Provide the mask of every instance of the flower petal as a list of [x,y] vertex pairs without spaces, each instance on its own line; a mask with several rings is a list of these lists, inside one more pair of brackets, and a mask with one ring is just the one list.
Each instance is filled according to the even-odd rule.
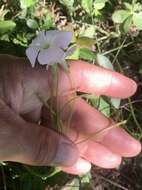
[[51,47],[52,48],[44,49],[41,51],[40,52],[38,56],[38,60],[41,65],[52,65],[58,63],[59,63],[63,60],[65,59],[65,54],[63,50],[59,48]]
[[42,44],[48,43],[47,39],[46,38],[45,31],[41,31],[41,33],[40,31],[38,35],[33,41],[32,39],[32,44],[31,42],[30,46],[35,46],[40,47],[44,45]]
[[29,59],[32,66],[33,68],[35,66],[35,62],[39,52],[39,48],[37,47],[30,47],[26,49],[26,54],[28,58]]
[[50,42],[51,46],[61,47],[59,48],[65,49],[67,48],[72,38],[72,32],[64,31],[55,30],[51,30],[46,32],[46,37],[52,39],[51,44]]

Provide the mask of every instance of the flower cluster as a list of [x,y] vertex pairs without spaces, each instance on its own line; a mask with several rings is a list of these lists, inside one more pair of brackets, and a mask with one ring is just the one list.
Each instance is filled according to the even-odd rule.
[[53,65],[57,63],[64,65],[66,64],[65,58],[73,53],[74,49],[75,48],[69,48],[69,45],[72,39],[72,32],[53,30],[49,30],[51,31],[43,31],[39,32],[38,36],[34,39],[27,49],[26,52],[26,54],[31,63],[31,64],[34,68],[37,59],[40,65],[47,65],[47,69],[49,65]]

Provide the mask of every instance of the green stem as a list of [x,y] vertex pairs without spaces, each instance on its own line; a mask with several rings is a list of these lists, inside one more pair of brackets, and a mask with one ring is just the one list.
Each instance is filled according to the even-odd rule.
[[122,43],[119,47],[117,52],[112,62],[112,66],[114,64],[119,54],[125,43],[127,39],[127,37],[125,38],[124,39]]
[[28,166],[24,165],[23,165],[26,170],[31,174],[40,178],[44,180],[46,180],[46,179],[51,177],[60,172],[62,170],[58,167],[56,168],[52,168],[47,172],[49,173],[44,174],[40,174],[36,172]]
[[110,50],[103,53],[103,55],[106,55],[118,50],[121,50],[119,49],[127,47],[133,43],[133,42],[128,43],[126,44],[122,46],[124,47],[120,46]]
[[128,98],[128,101],[129,103],[132,116],[135,123],[142,135],[142,128],[137,120],[136,116],[135,115],[135,114],[132,103],[130,98]]

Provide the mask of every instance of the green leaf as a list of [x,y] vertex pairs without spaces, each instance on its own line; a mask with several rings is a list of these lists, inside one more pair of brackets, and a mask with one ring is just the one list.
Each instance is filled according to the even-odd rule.
[[130,29],[132,24],[132,20],[133,16],[131,15],[124,21],[123,26],[124,33],[125,31],[126,33],[129,32]]
[[73,53],[73,54],[67,57],[67,59],[74,60],[79,60],[80,50],[81,49],[77,48],[76,49]]
[[81,5],[86,12],[91,16],[92,15],[93,7],[93,0],[81,0]]
[[37,21],[32,19],[28,19],[27,22],[27,26],[32,29],[37,29],[38,27],[38,25]]
[[106,116],[109,117],[110,115],[110,105],[102,98],[100,98],[100,102],[99,105],[98,110],[102,112],[100,113],[102,113]]
[[134,10],[134,12],[139,12],[140,11],[142,6],[141,5],[140,3],[135,3],[133,8]]
[[79,58],[85,60],[89,61],[93,61],[96,57],[95,53],[90,50],[86,48],[81,48],[79,52]]
[[16,23],[10,20],[5,20],[7,21],[0,21],[0,33],[2,33],[2,34],[13,30],[16,26]]
[[120,107],[121,99],[115,98],[111,98],[111,100],[110,100],[112,105],[117,109]]
[[36,0],[20,0],[20,5],[22,9],[28,8],[29,7],[35,4],[36,2]]
[[91,172],[89,172],[87,173],[81,177],[81,184],[86,183],[90,183],[90,181],[92,177]]
[[79,180],[78,178],[75,178],[73,179],[66,184],[63,188],[60,189],[62,190],[79,190],[80,189],[80,185]]
[[130,11],[124,10],[118,10],[114,12],[112,16],[112,20],[116,23],[122,23],[131,15]]
[[49,29],[54,27],[54,24],[53,19],[49,13],[48,12],[45,19],[44,17],[44,24],[42,25],[42,29],[45,30],[49,30]]
[[142,30],[142,12],[138,12],[140,13],[135,13],[133,16],[133,22],[135,26],[136,26],[138,30]]
[[105,56],[101,54],[97,54],[97,63],[101,66],[107,69],[114,70],[113,66],[109,59]]
[[91,39],[92,37],[93,39],[96,33],[96,27],[93,25],[92,25],[88,26],[88,27],[85,31],[80,34],[80,36],[87,37]]
[[28,172],[32,175],[36,176],[42,179],[42,180],[46,180],[48,178],[52,177],[61,171],[59,168],[48,167],[44,167],[36,166],[38,167],[34,166],[28,166],[24,165],[24,166]]
[[124,1],[124,6],[127,8],[125,9],[132,10],[133,7],[132,4],[125,2]]
[[91,38],[83,36],[84,37],[80,37],[76,39],[76,43],[78,47],[83,48],[88,48],[92,49],[92,47],[95,43],[95,40]]
[[100,10],[104,8],[105,6],[105,2],[106,4],[107,0],[95,0],[94,4],[94,8],[97,10]]
[[74,2],[74,0],[59,0],[61,4],[62,4],[67,7],[70,11],[72,11]]

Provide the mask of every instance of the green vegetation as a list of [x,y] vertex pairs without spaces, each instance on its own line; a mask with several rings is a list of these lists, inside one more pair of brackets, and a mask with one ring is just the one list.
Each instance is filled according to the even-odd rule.
[[[97,107],[104,115],[113,117],[116,122],[127,120],[127,126],[124,126],[127,131],[133,136],[140,140],[142,139],[142,107],[140,104],[142,101],[142,93],[139,92],[142,90],[142,19],[142,2],[137,0],[52,0],[0,0],[0,53],[4,53],[19,56],[25,56],[25,51],[29,44],[39,31],[53,29],[72,31],[74,35],[73,41],[77,46],[76,50],[70,58],[76,60],[80,59],[88,61],[91,64],[96,64],[106,68],[120,72],[134,79],[138,84],[138,91],[135,96],[131,99],[123,101],[119,99],[110,98],[87,95],[85,98],[92,106]],[[34,190],[55,189],[69,190],[92,189],[90,181],[91,177],[91,173],[88,174],[82,177],[73,177],[58,171],[53,168],[45,167],[29,167],[19,164],[1,163],[0,182],[0,189],[9,190]],[[133,165],[132,162],[130,168],[138,172],[142,172],[139,166],[142,162],[140,158],[137,165]],[[142,183],[139,177],[133,187],[135,190],[142,189]],[[110,183],[109,189],[121,189],[123,185],[117,186],[122,181],[116,182],[115,186]],[[125,160],[125,165],[127,165],[129,161]],[[58,180],[61,184],[56,184]],[[127,188],[127,183],[125,184]]]

